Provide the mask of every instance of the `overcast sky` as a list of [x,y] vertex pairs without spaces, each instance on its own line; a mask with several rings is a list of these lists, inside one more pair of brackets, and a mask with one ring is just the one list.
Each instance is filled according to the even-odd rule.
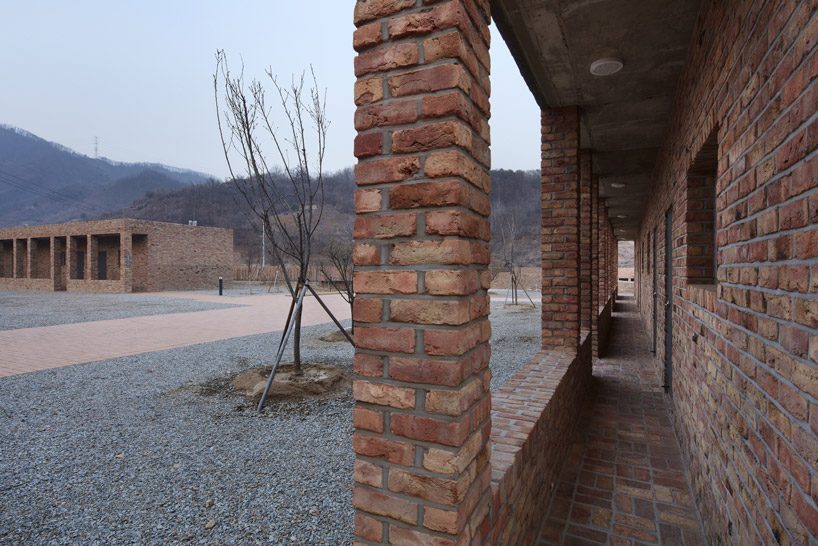
[[[216,128],[212,81],[215,49],[222,48],[236,64],[243,58],[246,76],[262,76],[268,66],[285,79],[312,64],[328,94],[328,114],[331,121],[327,166],[333,170],[353,165],[353,51],[351,47],[353,0],[235,0],[231,1],[173,0],[104,1],[0,0],[0,123],[14,125],[88,155],[93,155],[95,135],[100,140],[100,154],[119,161],[148,161],[189,168],[224,177],[226,170]],[[493,30],[492,63],[492,162],[495,168],[532,169],[539,167],[539,112],[500,36]]]

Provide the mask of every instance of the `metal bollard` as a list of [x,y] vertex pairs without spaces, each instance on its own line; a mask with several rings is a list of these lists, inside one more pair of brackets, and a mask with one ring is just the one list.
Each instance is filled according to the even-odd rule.
[[222,296],[223,294],[223,277],[220,276],[219,279],[219,296]]

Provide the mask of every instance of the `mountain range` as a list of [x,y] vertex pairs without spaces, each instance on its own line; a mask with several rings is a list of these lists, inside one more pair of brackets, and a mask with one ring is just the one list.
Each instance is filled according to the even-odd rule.
[[[203,173],[152,163],[119,163],[103,158],[91,158],[17,128],[0,125],[0,226],[28,225],[100,218],[127,217],[181,223],[196,220],[200,226],[232,227],[235,233],[235,248],[249,261],[259,261],[259,228],[236,184],[218,181]],[[491,170],[492,183],[491,204],[492,253],[496,262],[502,264],[510,259],[521,266],[539,264],[540,188],[539,171]],[[354,212],[355,183],[352,168],[324,174],[325,211],[315,242],[316,253],[321,254],[330,242],[351,240]],[[282,178],[280,187],[285,188],[290,184]],[[273,177],[283,178],[283,173],[273,173]]]
[[204,173],[152,163],[125,163],[82,155],[63,146],[43,139],[22,129],[0,124],[0,226],[28,225],[86,219],[127,207],[135,200],[149,195],[176,190],[208,181],[212,177]]

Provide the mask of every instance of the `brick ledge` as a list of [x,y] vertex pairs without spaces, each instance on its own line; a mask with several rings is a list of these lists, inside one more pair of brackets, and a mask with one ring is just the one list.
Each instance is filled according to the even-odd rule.
[[579,354],[575,355],[551,350],[541,351],[512,376],[503,387],[492,393],[492,408],[491,458],[493,506],[492,510],[493,544],[524,543],[538,531],[539,518],[549,503],[562,465],[579,423],[578,417],[590,386],[591,370],[591,337],[584,332]]

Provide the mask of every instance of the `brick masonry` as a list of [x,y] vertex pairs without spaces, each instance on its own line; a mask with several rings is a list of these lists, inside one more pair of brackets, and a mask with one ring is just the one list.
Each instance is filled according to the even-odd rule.
[[219,275],[229,281],[233,274],[233,230],[126,219],[96,221],[0,229],[0,289],[15,290],[60,290],[94,292],[122,292],[204,288],[217,286]]
[[359,0],[355,6],[355,127],[356,180],[354,245],[356,299],[353,311],[356,343],[354,394],[355,399],[353,447],[356,454],[352,502],[355,508],[355,534],[359,544],[481,544],[488,537],[490,501],[489,435],[490,431],[488,286],[489,190],[489,8],[487,0],[418,1],[414,0]]
[[[708,538],[713,544],[814,544],[818,543],[818,288],[818,81],[816,2],[809,1],[762,1],[754,2],[705,2],[697,25],[653,189],[636,246],[646,256],[639,260],[639,306],[649,336],[656,330],[656,367],[662,369],[665,356],[665,258],[670,251],[672,260],[672,406],[676,427],[690,465],[696,498],[703,514]],[[708,285],[707,230],[708,191],[703,191],[699,161],[710,142],[714,143],[717,278]],[[672,221],[671,248],[666,248],[665,214],[670,209]],[[651,295],[655,275],[659,302],[654,306]]]
[[562,351],[546,350],[529,362],[498,391],[493,393],[492,436],[492,484],[493,498],[492,543],[497,545],[512,544],[534,544],[554,493],[563,464],[571,445],[577,438],[580,420],[576,418],[582,413],[591,385],[591,338],[585,335],[578,354],[570,355]]
[[543,347],[575,353],[579,345],[580,329],[580,238],[580,134],[579,130],[580,112],[576,106],[542,111],[541,160],[542,191],[541,195],[542,213],[542,331]]
[[[614,243],[606,211],[600,206],[589,162],[581,185],[579,110],[574,107],[542,112],[543,209],[543,350],[499,391],[493,410],[489,391],[488,252],[489,224],[489,3],[485,0],[358,0],[355,9],[355,73],[356,179],[354,245],[356,298],[353,312],[356,340],[353,420],[355,536],[358,544],[526,544],[534,541],[576,426],[575,418],[589,388],[592,352],[603,352],[615,283]],[[594,259],[581,268],[580,243]],[[585,328],[600,327],[580,336],[581,308],[585,313]],[[581,307],[581,283],[585,288],[585,308]]]
[[[521,398],[512,389],[502,393],[492,423],[495,432],[491,468],[495,484],[489,495],[488,349],[487,296],[488,179],[487,86],[487,9],[481,2],[437,2],[432,8],[397,0],[389,2],[357,2],[356,71],[357,180],[355,237],[356,285],[355,432],[355,533],[361,543],[481,544],[488,541],[510,543],[536,536],[537,507],[544,509],[549,497],[548,476],[555,478],[566,443],[553,441],[548,432],[570,430],[571,421],[554,414],[555,408],[581,400],[590,370],[590,342],[579,357],[579,130],[577,110],[544,113],[544,149],[559,139],[553,156],[544,153],[544,189],[568,195],[564,203],[545,199],[552,237],[543,247],[555,310],[545,315],[553,326],[553,346],[509,383],[518,387],[537,374],[549,377],[545,385],[529,385],[538,400],[516,420],[508,418]],[[516,445],[522,432],[514,429],[522,419],[534,424],[530,437]],[[528,479],[530,473],[542,472],[540,481]]]

